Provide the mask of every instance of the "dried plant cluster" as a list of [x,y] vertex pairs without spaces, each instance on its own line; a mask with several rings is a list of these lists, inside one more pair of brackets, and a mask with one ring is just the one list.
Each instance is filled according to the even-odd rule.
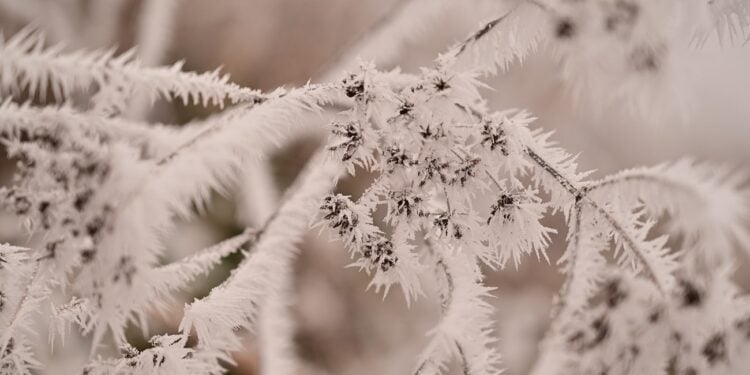
[[[182,65],[156,66],[135,52],[117,55],[106,50],[72,51],[45,42],[42,33],[29,27],[0,42],[0,139],[18,167],[12,184],[0,190],[2,208],[18,215],[37,240],[31,248],[0,244],[0,374],[33,374],[46,368],[38,352],[39,337],[47,332],[52,347],[72,345],[66,335],[73,328],[89,340],[90,360],[79,369],[84,374],[220,374],[242,346],[240,331],[258,332],[261,337],[264,373],[293,375],[297,370],[288,307],[296,245],[312,223],[345,244],[357,267],[371,275],[375,290],[399,286],[408,302],[425,297],[424,286],[437,285],[443,316],[411,370],[415,374],[442,374],[453,362],[466,374],[498,374],[503,367],[483,273],[517,265],[529,256],[558,262],[565,277],[533,374],[742,374],[750,369],[750,303],[732,280],[738,245],[747,247],[748,198],[743,177],[724,168],[686,160],[623,171],[596,181],[578,169],[575,157],[551,141],[551,134],[533,127],[534,116],[523,110],[492,110],[482,96],[483,80],[542,47],[556,50],[565,77],[577,83],[581,96],[590,88],[620,88],[600,96],[647,112],[653,98],[672,95],[666,81],[674,44],[699,40],[714,31],[737,38],[750,21],[750,2],[739,0],[524,0],[503,2],[502,12],[416,73],[380,70],[364,61],[336,80],[266,93],[238,86],[216,72],[199,74],[182,71]],[[226,191],[237,184],[240,172],[301,132],[310,115],[333,109],[339,110],[325,127],[331,135],[265,223],[174,263],[162,264],[163,238],[179,217],[190,217],[213,191]],[[125,329],[130,324],[146,329],[147,316],[169,304],[175,293],[237,251],[244,257],[231,276],[204,297],[186,304],[178,333],[151,337],[151,347],[139,351],[128,344]],[[159,99],[226,106],[223,112],[180,128],[142,122],[143,98],[147,104]],[[360,48],[376,53],[383,37],[395,38],[404,25],[439,2],[407,1]],[[539,221],[555,212],[563,212],[568,226],[567,249],[561,259],[546,259],[552,230]],[[364,168],[378,176],[360,197],[332,193],[339,178]],[[145,1],[148,12],[163,17],[173,10],[172,1]],[[114,354],[106,348],[112,339],[121,350]]]

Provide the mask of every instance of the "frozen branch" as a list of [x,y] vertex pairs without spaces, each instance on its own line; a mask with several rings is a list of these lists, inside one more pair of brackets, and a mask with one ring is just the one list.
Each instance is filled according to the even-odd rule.
[[[152,101],[159,97],[168,99],[178,98],[186,103],[223,105],[226,100],[233,103],[246,102],[257,103],[265,100],[261,93],[229,82],[228,76],[220,76],[218,71],[201,74],[181,71],[182,63],[178,63],[168,67],[151,68],[142,66],[138,61],[134,60],[132,51],[116,57],[109,51],[77,52],[65,53],[61,44],[50,47],[46,47],[44,36],[29,27],[15,34],[10,40],[0,40],[0,64],[3,68],[0,87],[3,91],[16,93],[27,89],[32,96],[46,97],[48,88],[56,100],[61,101],[70,96],[72,92],[79,90],[83,91],[98,87],[116,86],[128,92],[136,89]],[[111,90],[103,90],[103,96],[93,98],[99,106],[104,108],[117,103],[107,102],[114,99],[105,94]]]
[[272,295],[278,292],[278,279],[282,274],[290,272],[292,262],[296,254],[296,244],[304,233],[311,215],[317,207],[316,202],[331,189],[339,174],[338,168],[335,164],[323,162],[320,156],[311,160],[306,172],[294,186],[291,194],[282,204],[277,214],[273,216],[258,242],[252,255],[246,258],[225,282],[221,286],[214,288],[206,298],[195,301],[187,307],[180,328],[185,333],[195,330],[202,346],[231,350],[236,349],[236,339],[231,339],[235,327],[254,329],[259,307]]

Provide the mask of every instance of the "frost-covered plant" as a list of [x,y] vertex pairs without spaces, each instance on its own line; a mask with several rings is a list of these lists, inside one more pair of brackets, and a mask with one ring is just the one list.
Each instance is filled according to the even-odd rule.
[[[366,61],[330,82],[264,93],[235,85],[218,73],[183,73],[181,63],[162,68],[148,50],[117,55],[109,51],[70,52],[61,45],[47,45],[40,32],[27,28],[0,43],[0,138],[18,165],[13,184],[0,190],[2,206],[22,218],[28,231],[38,239],[28,248],[0,244],[0,374],[30,374],[45,367],[36,353],[34,336],[42,333],[34,318],[44,316],[52,346],[66,345],[66,335],[73,328],[91,340],[91,355],[81,371],[88,374],[170,373],[223,373],[233,351],[242,347],[240,330],[260,334],[265,373],[297,373],[288,308],[296,245],[312,221],[345,244],[357,267],[371,275],[375,290],[400,286],[408,303],[423,296],[425,286],[437,285],[442,317],[412,369],[415,374],[442,373],[454,359],[465,374],[495,374],[503,370],[484,273],[519,264],[528,255],[546,259],[552,230],[540,221],[549,214],[563,212],[568,225],[568,248],[559,262],[565,277],[534,374],[743,373],[748,367],[750,305],[731,280],[736,243],[746,244],[748,207],[743,178],[725,169],[688,160],[628,170],[595,181],[577,167],[576,158],[550,141],[551,134],[531,127],[535,117],[525,110],[492,110],[481,94],[482,80],[544,45],[556,50],[565,76],[587,92],[587,81],[605,77],[607,86],[624,88],[606,97],[627,101],[640,111],[639,96],[669,89],[671,49],[704,37],[711,29],[736,36],[749,24],[750,6],[747,1],[605,0],[569,1],[504,1],[497,16],[416,73],[381,71]],[[330,137],[264,223],[174,263],[162,264],[163,234],[173,228],[177,217],[190,217],[213,191],[225,192],[239,183],[242,171],[300,132],[309,115],[332,107],[343,108],[326,127]],[[129,344],[124,330],[130,323],[144,329],[152,311],[166,309],[175,293],[237,251],[244,257],[231,276],[204,297],[187,304],[177,333],[151,337],[151,348],[138,351]],[[178,128],[141,122],[145,98],[232,106],[217,115]],[[407,17],[435,4],[414,0],[374,31],[376,35],[358,49],[377,48],[386,34],[396,38]],[[332,192],[338,179],[362,168],[378,175],[366,191],[356,198]],[[152,1],[143,9],[168,17],[171,2],[162,9]],[[55,100],[53,104],[17,103],[21,97]],[[105,337],[121,348],[120,355],[107,354]],[[160,22],[146,18],[145,31]]]

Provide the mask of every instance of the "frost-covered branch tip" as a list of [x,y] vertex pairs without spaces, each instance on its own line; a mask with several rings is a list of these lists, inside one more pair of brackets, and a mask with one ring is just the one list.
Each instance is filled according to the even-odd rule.
[[137,92],[153,101],[158,98],[170,99],[179,98],[185,103],[222,106],[227,101],[231,103],[247,102],[256,103],[264,101],[264,97],[259,91],[243,88],[229,81],[228,76],[219,74],[218,70],[201,74],[181,71],[184,63],[180,62],[168,67],[144,67],[134,56],[133,50],[116,57],[113,51],[86,51],[66,52],[62,44],[47,46],[43,34],[27,27],[8,40],[0,38],[0,63],[3,67],[0,78],[0,88],[3,92],[18,93],[27,89],[32,96],[47,97],[49,91],[57,101],[66,100],[74,92],[98,89],[100,94],[94,97],[94,107],[107,108],[120,105],[116,101],[124,97],[111,88],[116,88],[127,93]]

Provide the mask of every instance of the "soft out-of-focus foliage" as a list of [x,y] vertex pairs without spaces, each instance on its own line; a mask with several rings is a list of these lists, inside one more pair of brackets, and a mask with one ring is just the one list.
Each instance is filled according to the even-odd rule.
[[[182,62],[161,68],[179,1],[145,0],[140,5],[139,48],[118,55],[112,50],[70,50],[60,43],[46,44],[42,31],[27,27],[0,42],[0,138],[16,166],[14,180],[0,191],[1,206],[21,219],[34,240],[22,246],[0,245],[0,374],[55,372],[44,356],[46,345],[62,350],[86,341],[75,370],[88,374],[223,373],[245,347],[248,334],[256,336],[262,373],[299,373],[305,361],[295,349],[294,266],[298,244],[311,224],[343,245],[354,260],[351,265],[371,276],[370,286],[384,294],[402,293],[408,306],[435,296],[439,317],[422,348],[402,371],[431,375],[457,369],[465,374],[498,374],[504,366],[494,320],[496,302],[486,281],[488,274],[522,268],[529,256],[549,262],[548,248],[556,232],[545,220],[558,213],[565,217],[568,246],[558,262],[566,279],[559,293],[532,374],[745,373],[750,306],[731,278],[738,259],[737,244],[747,245],[748,198],[744,176],[729,169],[686,159],[654,167],[626,170],[597,180],[578,168],[578,158],[552,141],[552,134],[537,128],[529,111],[493,107],[483,96],[487,77],[500,74],[542,48],[554,50],[562,69],[561,77],[601,106],[618,101],[642,117],[684,112],[675,81],[680,79],[680,51],[713,33],[743,39],[750,6],[746,1],[608,0],[568,1],[510,0],[488,7],[493,13],[474,31],[415,72],[381,70],[371,61],[352,62],[352,53],[392,61],[401,42],[413,37],[411,19],[435,17],[447,3],[403,0],[324,76],[331,81],[264,93],[237,85],[218,73],[182,72]],[[225,195],[238,187],[252,190],[256,182],[265,193],[244,195],[259,212],[244,213],[256,225],[185,258],[165,263],[165,237],[180,220],[193,218],[216,192]],[[298,137],[321,129],[330,134],[278,202],[270,192],[265,157]],[[241,258],[225,280],[185,305],[175,332],[151,335],[147,344],[135,349],[128,327],[139,327],[147,337],[154,312],[171,313],[180,292],[231,256]],[[178,128],[144,121],[157,98],[218,107],[221,112]],[[333,192],[340,177],[364,172],[376,177],[357,197]],[[42,1],[4,1],[0,4],[26,18],[44,14]],[[104,15],[106,9],[89,4],[90,14]],[[125,5],[112,1],[109,18]],[[50,21],[48,32],[66,29]],[[102,45],[80,37],[77,44]],[[487,6],[468,2],[457,7]]]

